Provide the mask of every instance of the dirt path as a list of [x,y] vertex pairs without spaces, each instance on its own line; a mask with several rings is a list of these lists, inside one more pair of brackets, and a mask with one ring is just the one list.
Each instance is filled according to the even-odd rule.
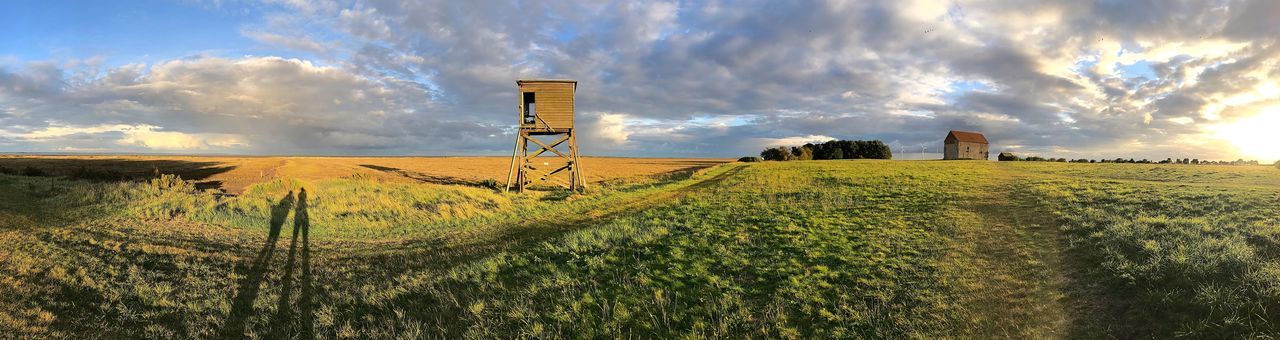
[[959,332],[968,336],[981,337],[1034,338],[1038,339],[1076,337],[1090,324],[1079,316],[1084,312],[1079,292],[1072,291],[1072,264],[1068,261],[1064,244],[1057,230],[1057,224],[1051,213],[1034,194],[1029,186],[1035,179],[997,169],[990,183],[980,184],[964,198],[954,215],[956,226],[955,247],[942,266],[949,277],[961,291],[961,300],[956,302],[960,318]]

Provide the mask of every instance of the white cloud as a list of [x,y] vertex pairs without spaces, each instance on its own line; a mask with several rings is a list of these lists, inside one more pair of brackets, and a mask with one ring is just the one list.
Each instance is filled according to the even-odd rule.
[[232,135],[202,134],[190,134],[166,131],[158,131],[159,127],[144,125],[138,125],[123,131],[124,137],[117,142],[123,145],[136,145],[155,150],[206,150],[211,147],[226,148],[233,148],[247,146],[238,136]]
[[287,36],[280,34],[252,30],[241,33],[246,37],[265,45],[304,51],[320,54],[328,53],[337,46],[333,43],[322,43],[306,36]]
[[628,129],[627,119],[627,115],[620,113],[610,113],[602,112],[594,114],[596,120],[586,125],[587,129],[584,129],[596,140],[615,145],[622,145],[626,143],[631,133]]
[[[248,146],[240,136],[229,134],[217,134],[199,133],[193,134],[169,131],[165,131],[160,127],[149,125],[110,124],[87,126],[75,126],[50,123],[49,126],[23,133],[4,133],[9,137],[21,140],[40,142],[58,141],[60,139],[78,135],[91,135],[111,134],[120,136],[113,142],[118,145],[142,147],[151,150],[208,150],[212,148],[221,149],[236,149]],[[69,151],[103,149],[67,146],[58,149]]]
[[820,143],[838,139],[833,137],[821,135],[808,135],[804,136],[795,136],[780,138],[758,138],[754,139],[754,143],[762,147],[791,146],[797,146],[809,143]]

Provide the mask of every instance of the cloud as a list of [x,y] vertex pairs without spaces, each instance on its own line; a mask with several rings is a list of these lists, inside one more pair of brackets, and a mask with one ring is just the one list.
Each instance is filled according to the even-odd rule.
[[808,135],[806,136],[796,136],[780,138],[757,138],[754,140],[755,144],[764,147],[789,146],[797,146],[810,143],[822,143],[827,141],[836,140],[837,138],[821,135]]
[[[23,140],[51,143],[58,138],[116,132],[122,145],[154,149],[199,151],[214,147],[240,152],[273,153],[344,153],[356,150],[385,149],[392,153],[414,151],[416,145],[435,143],[468,151],[470,139],[501,132],[501,128],[430,112],[432,92],[412,82],[391,78],[367,78],[337,67],[321,66],[303,60],[272,57],[247,57],[238,59],[204,58],[166,61],[155,65],[126,65],[86,78],[77,78],[78,72],[40,66],[35,73],[0,73],[7,85],[0,102],[9,107],[0,118],[0,129]],[[450,133],[431,133],[442,128],[454,128]]]
[[74,126],[124,125],[165,127],[157,132],[241,135],[245,152],[499,154],[510,144],[516,96],[513,80],[523,78],[568,78],[580,80],[577,101],[584,151],[611,154],[717,156],[752,154],[763,144],[801,142],[808,138],[875,139],[907,145],[938,145],[948,129],[983,130],[999,149],[1052,153],[1064,157],[1166,157],[1193,151],[1203,158],[1234,158],[1235,151],[1202,142],[1215,136],[1209,127],[1257,115],[1275,104],[1269,91],[1280,74],[1280,41],[1274,1],[949,1],[739,1],[610,3],[593,1],[520,2],[512,1],[343,2],[271,0],[262,22],[246,25],[242,34],[275,49],[301,52],[310,59],[244,56],[205,56],[99,69],[38,60],[0,73],[0,124],[18,132],[42,128],[51,121]]
[[390,38],[391,34],[391,29],[384,20],[377,15],[375,10],[371,8],[361,9],[356,9],[342,9],[339,15],[339,20],[346,31],[361,38],[375,41]]
[[[77,144],[85,146],[64,145],[56,150],[72,151],[107,150],[106,145],[116,145],[123,148],[137,147],[147,151],[203,151],[218,150],[223,151],[239,149],[248,146],[239,135],[199,133],[195,134],[167,131],[160,127],[148,125],[132,125],[122,124],[83,126],[71,126],[52,123],[46,127],[22,133],[7,132],[0,135],[13,140],[45,144]],[[86,146],[97,144],[97,147]]]
[[262,44],[266,45],[310,52],[320,54],[326,53],[335,47],[332,43],[322,43],[305,36],[287,36],[280,34],[257,31],[244,31],[243,35]]
[[239,136],[226,134],[190,134],[175,132],[158,131],[159,127],[144,125],[140,125],[124,129],[124,137],[117,142],[123,145],[134,145],[141,146],[154,150],[206,150],[212,148],[228,149],[248,146]]
[[589,134],[588,139],[601,143],[610,144],[615,146],[625,144],[628,140],[632,132],[628,130],[627,115],[619,113],[596,113],[586,115],[588,119],[594,116],[594,120],[582,125],[584,131]]

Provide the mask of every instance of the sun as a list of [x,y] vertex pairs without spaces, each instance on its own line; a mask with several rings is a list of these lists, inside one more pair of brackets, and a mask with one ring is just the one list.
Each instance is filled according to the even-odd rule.
[[1243,158],[1256,159],[1263,161],[1271,161],[1280,160],[1280,118],[1280,106],[1273,106],[1264,109],[1254,116],[1239,119],[1231,123],[1215,125],[1209,128],[1215,137],[1224,140],[1236,148]]

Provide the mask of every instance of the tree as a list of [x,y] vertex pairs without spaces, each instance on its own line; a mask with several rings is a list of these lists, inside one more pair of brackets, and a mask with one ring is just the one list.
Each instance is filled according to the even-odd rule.
[[835,142],[835,146],[841,149],[844,157],[841,159],[857,159],[862,158],[856,148],[855,144],[851,141],[842,140]]
[[892,159],[892,149],[886,144],[878,140],[869,142],[870,152],[866,158],[877,159]]
[[832,154],[839,149],[833,147],[833,141],[829,141],[821,144],[804,144],[812,150],[813,159],[818,160],[835,159],[839,159],[841,158]]

